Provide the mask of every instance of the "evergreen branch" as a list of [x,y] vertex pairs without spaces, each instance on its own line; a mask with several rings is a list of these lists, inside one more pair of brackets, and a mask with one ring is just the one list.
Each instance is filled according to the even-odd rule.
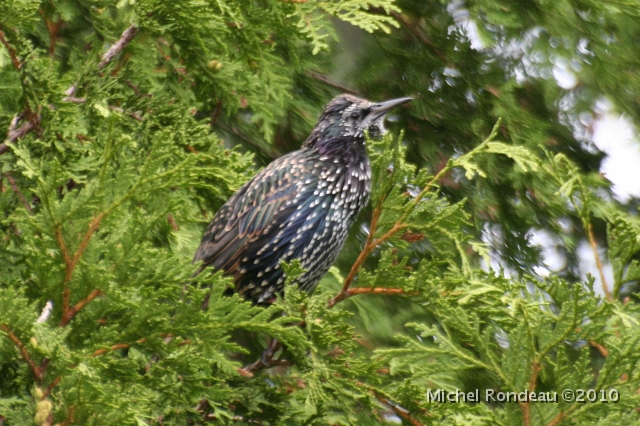
[[39,121],[39,115],[36,115],[35,119],[27,121],[19,127],[16,126],[24,114],[24,113],[16,116],[11,120],[7,136],[7,143],[0,143],[0,155],[6,153],[9,149],[8,143],[15,143],[19,139],[23,137],[31,131],[36,128]]
[[[528,389],[530,392],[535,389],[538,376],[542,368],[541,363],[551,349],[567,339],[568,335],[575,329],[578,321],[578,299],[574,294],[573,301],[573,317],[571,323],[555,340],[546,345],[534,360],[532,366],[532,370],[528,385]],[[523,419],[523,423],[525,426],[529,426],[531,421],[530,416],[530,402],[524,402],[519,404],[522,412]],[[557,424],[566,416],[567,412],[561,413],[549,424]],[[557,420],[558,423],[552,423]]]
[[330,299],[327,305],[330,309],[340,301],[346,299],[351,284],[365,260],[376,248],[391,238],[399,231],[407,227],[405,223],[418,204],[437,183],[442,178],[454,168],[467,162],[468,160],[482,151],[488,143],[492,141],[496,136],[501,123],[501,118],[499,118],[488,137],[479,145],[467,153],[456,159],[448,161],[446,165],[429,181],[421,191],[409,204],[401,216],[387,232],[375,240],[373,236],[376,231],[377,221],[380,215],[382,208],[383,198],[378,203],[378,205],[374,211],[367,241],[361,252],[352,266],[349,273],[345,279],[341,290],[334,298]]
[[343,300],[353,296],[362,294],[383,295],[406,295],[415,296],[420,293],[414,292],[408,292],[403,289],[397,288],[384,288],[380,287],[376,288],[364,287],[357,287],[355,288],[350,288],[345,292],[341,292],[328,302],[328,308],[332,308],[334,305]]
[[395,414],[409,423],[413,426],[423,426],[423,424],[416,419],[411,416],[410,412],[387,398],[379,394],[372,389],[371,392],[377,400],[386,405],[390,407]]
[[565,411],[563,412],[558,413],[558,414],[552,421],[547,424],[547,426],[556,426],[560,424],[569,414],[577,408],[577,404],[574,404]]
[[356,381],[355,384],[358,386],[364,387],[379,401],[384,405],[390,407],[395,414],[408,422],[413,426],[423,426],[421,422],[411,416],[410,412],[393,401],[388,397],[382,394],[381,391],[360,381]]
[[67,416],[65,420],[57,426],[66,426],[71,425],[75,423],[75,407],[74,405],[70,405],[67,412]]
[[86,298],[81,300],[75,305],[69,309],[67,317],[69,322],[84,306],[85,306],[94,299],[99,296],[103,294],[100,290],[94,289]]
[[260,359],[253,363],[237,370],[240,375],[246,377],[253,377],[255,373],[263,369],[278,366],[290,366],[294,365],[293,362],[286,360],[274,360],[273,358],[276,353],[283,345],[276,339],[272,339],[268,346],[263,353]]
[[163,173],[158,174],[146,179],[141,179],[129,189],[125,195],[91,220],[89,227],[73,257],[71,257],[69,250],[64,241],[62,234],[62,230],[60,225],[55,225],[56,238],[59,246],[62,252],[65,265],[65,275],[63,283],[62,308],[62,314],[60,326],[66,326],[77,312],[80,309],[100,294],[99,290],[95,290],[85,299],[72,308],[70,306],[70,290],[69,285],[74,271],[81,257],[88,245],[93,235],[99,226],[104,217],[108,215],[134,194],[137,189],[144,184],[163,178],[173,173],[181,167],[184,163],[182,163],[173,169]]
[[[531,373],[528,384],[528,391],[531,392],[535,389],[538,376],[541,369],[541,363],[534,358],[531,369]],[[521,310],[526,328],[530,349],[535,354],[535,339],[531,332],[530,321],[526,310],[521,305]],[[531,421],[530,416],[530,402],[521,402],[519,405],[521,409],[523,418],[523,423],[525,426],[529,426]]]
[[424,44],[428,46],[443,62],[447,63],[448,61],[445,55],[417,28],[405,21],[401,14],[393,10],[389,12],[402,26],[408,30],[417,38]]
[[72,259],[63,239],[60,225],[56,227],[56,233],[58,244],[63,254],[63,258],[65,262],[65,275],[63,285],[62,311],[61,326],[66,326],[77,312],[81,308],[100,294],[99,290],[94,290],[88,298],[80,302],[72,308],[69,307],[70,293],[69,283],[73,273],[79,261],[91,238],[103,219],[105,213],[101,213],[92,219],[90,225]]
[[[566,192],[570,202],[578,214],[592,250],[605,295],[606,301],[612,301],[612,296],[605,278],[602,263],[597,248],[597,244],[593,234],[593,230],[590,218],[589,205],[589,191],[585,184],[576,167],[569,159],[564,156],[557,155],[560,161],[565,162],[569,170],[570,177],[568,181],[564,182],[559,177],[555,177],[557,182],[562,185],[558,193]],[[578,205],[573,196],[573,182],[576,181],[582,196],[582,205]],[[615,282],[614,284],[614,293],[615,291]]]
[[7,50],[11,59],[12,63],[15,68],[19,70],[22,66],[21,62],[18,58],[16,50],[12,47],[5,37],[5,33],[1,30],[0,31],[0,43],[2,43]]
[[43,395],[41,399],[42,400],[46,399],[51,393],[54,388],[59,384],[61,380],[61,376],[57,376],[47,387],[43,393]]
[[[121,349],[125,349],[129,348],[134,344],[120,343],[122,344],[117,344],[113,345],[108,348],[102,348],[95,351],[89,356],[93,358]],[[143,344],[147,341],[146,340],[145,338],[142,338],[138,340],[137,339],[135,343],[139,344]]]
[[16,194],[21,201],[26,210],[30,213],[28,214],[33,214],[32,208],[27,200],[20,190],[15,179],[11,174],[12,173],[5,173],[5,175],[4,175],[7,179],[12,189]]
[[609,354],[609,352],[607,348],[603,345],[598,343],[598,342],[591,340],[590,339],[589,344],[597,350],[603,357],[607,358]]
[[109,106],[109,109],[120,113],[125,113],[131,117],[138,121],[143,121],[143,117],[139,114],[136,112],[125,112],[123,108],[115,106]]
[[586,224],[586,231],[591,248],[593,252],[596,264],[598,270],[606,300],[608,301],[612,301],[612,296],[605,278],[603,267],[600,256],[597,249],[597,245],[594,237],[592,225],[589,219],[587,217]]
[[246,142],[254,148],[272,160],[277,158],[278,156],[277,154],[272,152],[271,150],[264,147],[255,142],[240,132],[231,127],[229,127],[219,122],[215,122],[215,126],[226,132],[236,136]]
[[28,365],[36,379],[37,382],[40,383],[44,376],[44,371],[46,367],[46,364],[42,364],[44,368],[38,367],[29,354],[26,348],[23,343],[11,330],[8,326],[4,324],[0,324],[0,330],[4,331],[11,342],[17,347],[20,352],[23,359]]
[[316,72],[310,71],[306,74],[314,79],[322,83],[346,93],[357,95],[359,93],[355,90],[350,88],[331,81],[325,76]]
[[39,9],[38,12],[42,17],[45,23],[49,37],[49,41],[48,52],[49,56],[53,59],[55,54],[55,48],[57,43],[58,33],[64,22],[61,18],[56,22],[51,21],[44,13],[42,9]]
[[[535,389],[538,376],[541,369],[541,364],[534,360],[532,367],[532,372],[529,380],[528,387],[529,392],[531,392]],[[521,408],[523,419],[523,423],[525,426],[529,426],[531,421],[530,416],[530,402],[523,402],[518,404]]]
[[122,34],[118,41],[113,45],[109,49],[102,57],[102,59],[98,65],[99,70],[103,68],[119,53],[131,42],[138,32],[138,28],[136,24],[131,24]]

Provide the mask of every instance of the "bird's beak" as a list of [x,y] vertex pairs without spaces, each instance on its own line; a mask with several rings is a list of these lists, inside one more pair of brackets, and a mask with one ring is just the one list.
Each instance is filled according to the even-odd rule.
[[371,112],[367,115],[368,121],[374,121],[384,116],[391,110],[412,100],[412,97],[404,97],[402,98],[394,99],[375,104],[371,107]]

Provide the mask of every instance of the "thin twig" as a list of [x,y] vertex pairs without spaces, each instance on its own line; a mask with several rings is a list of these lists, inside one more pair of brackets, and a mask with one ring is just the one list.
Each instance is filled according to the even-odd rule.
[[[541,365],[538,361],[534,360],[532,367],[532,372],[529,380],[528,387],[528,391],[531,392],[535,389],[538,376],[541,369]],[[519,404],[522,412],[523,418],[523,423],[525,426],[529,426],[531,421],[530,416],[530,402],[523,402]]]
[[[94,233],[100,224],[105,213],[101,213],[92,219],[88,229],[83,238],[77,250],[72,258],[62,236],[61,226],[56,226],[56,235],[58,244],[62,252],[65,265],[65,275],[63,283],[62,311],[61,326],[66,326],[77,311],[71,312],[75,308],[70,308],[70,295],[69,282],[71,281],[72,275],[82,255]],[[96,297],[99,293],[92,297],[89,301]],[[84,304],[79,307],[84,307]]]
[[605,277],[601,260],[598,251],[597,244],[594,237],[592,225],[589,220],[587,227],[587,234],[594,256],[596,264],[598,270],[602,285],[607,301],[612,301],[612,296],[609,290]]
[[337,89],[343,92],[355,95],[357,95],[358,91],[340,84],[333,82],[323,75],[312,71],[307,72],[307,74],[314,79],[325,84],[329,86]]
[[600,344],[595,341],[589,341],[589,343],[592,347],[596,348],[601,355],[606,358],[609,354],[607,348],[604,346]]
[[[126,349],[132,346],[134,344],[127,344],[123,343],[121,344],[115,344],[108,348],[102,348],[95,351],[90,355],[91,358],[96,357],[121,349]],[[146,343],[146,338],[142,338],[138,340],[134,343],[140,344],[142,344]]]
[[69,309],[67,317],[69,322],[84,306],[85,306],[94,299],[102,294],[101,290],[95,289],[85,298],[81,300],[75,305]]
[[59,424],[59,426],[66,426],[71,425],[75,423],[75,407],[74,405],[70,405],[68,409],[66,420]]
[[547,426],[557,426],[563,419],[566,415],[565,413],[561,412],[552,420],[552,421],[547,424]]
[[4,324],[0,324],[0,329],[4,331],[9,339],[19,350],[23,359],[27,364],[35,377],[37,382],[39,383],[42,381],[44,374],[44,370],[37,366],[29,354],[27,350],[21,340],[12,332],[8,326]]
[[15,179],[11,174],[12,173],[5,173],[5,175],[4,175],[7,179],[12,189],[16,194],[21,201],[26,210],[30,213],[28,214],[33,214],[32,208],[31,208],[30,204],[20,190]]
[[49,385],[43,393],[42,400],[43,400],[48,397],[54,388],[58,385],[61,380],[61,376],[57,376]]
[[[379,394],[375,389],[369,388],[369,392],[379,401],[386,406],[390,407],[395,414],[403,419],[413,426],[424,426],[421,422],[411,416],[410,412],[402,407],[398,404],[390,400],[384,396]],[[363,383],[358,382],[357,384],[364,386],[368,386]]]
[[138,32],[138,28],[135,23],[131,25],[131,26],[124,31],[119,39],[102,57],[102,59],[98,66],[99,69],[102,69],[119,53],[131,42]]
[[12,61],[13,66],[17,69],[20,69],[22,65],[21,61],[18,59],[16,51],[10,44],[7,40],[3,31],[1,29],[0,31],[0,43],[2,43],[7,50]]
[[377,295],[410,295],[415,296],[420,293],[414,292],[408,292],[403,289],[397,288],[381,288],[359,287],[354,288],[348,288],[346,292],[341,292],[328,302],[328,308],[332,308],[336,304],[343,300],[356,295],[368,294]]

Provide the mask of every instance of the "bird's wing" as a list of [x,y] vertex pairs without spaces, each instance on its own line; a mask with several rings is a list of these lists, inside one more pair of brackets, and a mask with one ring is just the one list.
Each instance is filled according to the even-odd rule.
[[[317,203],[317,197],[312,197],[319,183],[316,175],[301,172],[306,168],[299,164],[292,164],[284,157],[270,165],[234,194],[218,212],[209,226],[195,255],[194,262],[203,261],[200,271],[208,266],[225,271],[228,275],[232,275],[241,286],[258,286],[267,282],[272,283],[283,275],[279,267],[279,259],[288,260],[297,257],[308,242],[314,228],[323,227],[326,214],[322,214],[322,203]],[[307,225],[311,225],[303,233],[297,232]]]

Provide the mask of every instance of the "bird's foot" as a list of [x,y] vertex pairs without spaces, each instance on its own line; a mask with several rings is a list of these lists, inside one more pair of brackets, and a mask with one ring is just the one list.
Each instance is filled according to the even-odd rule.
[[275,339],[273,339],[263,353],[259,360],[238,370],[239,374],[246,377],[253,377],[255,373],[263,369],[279,366],[289,366],[293,365],[293,362],[286,360],[273,359],[274,355],[281,349],[283,345]]

